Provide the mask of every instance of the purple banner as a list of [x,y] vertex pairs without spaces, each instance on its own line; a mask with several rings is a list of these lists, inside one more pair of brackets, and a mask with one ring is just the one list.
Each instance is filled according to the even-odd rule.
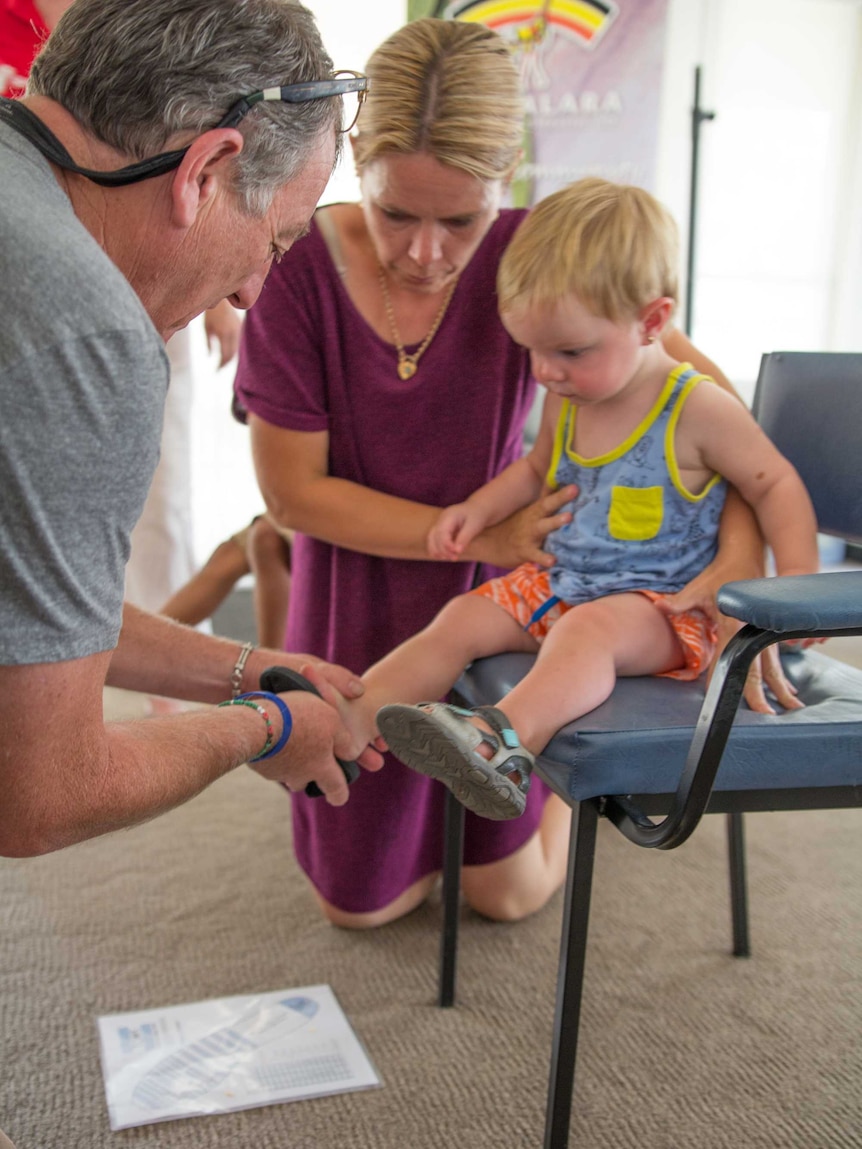
[[667,0],[476,0],[449,4],[447,17],[481,22],[495,29],[511,43],[521,70],[527,111],[524,161],[514,188],[516,202],[530,204],[581,176],[596,175],[653,189],[657,154],[658,122],[665,43]]

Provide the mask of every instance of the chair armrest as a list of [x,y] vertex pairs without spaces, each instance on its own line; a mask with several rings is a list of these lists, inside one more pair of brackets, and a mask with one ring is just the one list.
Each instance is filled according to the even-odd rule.
[[706,809],[729,734],[742,696],[749,665],[768,646],[783,639],[862,634],[862,571],[763,579],[726,584],[719,593],[718,604],[725,613],[747,623],[729,642],[718,661],[703,704],[678,787],[668,816],[655,824],[625,795],[606,797],[603,813],[632,841],[643,847],[670,849],[681,845],[692,833]]
[[721,613],[777,634],[805,631],[804,637],[822,637],[862,626],[862,570],[760,579],[728,583],[720,589],[717,600]]

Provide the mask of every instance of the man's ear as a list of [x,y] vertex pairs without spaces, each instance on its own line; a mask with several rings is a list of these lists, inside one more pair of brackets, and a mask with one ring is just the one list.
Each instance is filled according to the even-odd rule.
[[652,343],[659,339],[673,312],[675,303],[670,297],[661,297],[650,302],[643,307],[639,314],[643,343]]
[[194,223],[199,211],[211,200],[219,186],[229,183],[229,164],[241,152],[244,142],[242,134],[235,129],[225,128],[208,131],[193,140],[174,175],[171,191],[172,205],[172,220],[178,227],[189,228]]

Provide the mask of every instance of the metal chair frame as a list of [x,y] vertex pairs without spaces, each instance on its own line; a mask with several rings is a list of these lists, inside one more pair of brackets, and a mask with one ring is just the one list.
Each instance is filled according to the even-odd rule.
[[[674,849],[687,840],[705,813],[727,814],[733,954],[740,957],[751,955],[744,843],[743,812],[842,808],[862,806],[862,783],[837,786],[739,790],[713,789],[743,691],[751,661],[770,644],[791,639],[862,635],[862,571],[781,580],[786,590],[778,624],[769,579],[730,585],[724,588],[718,602],[726,612],[746,622],[720,657],[693,732],[687,757],[675,794],[609,795],[574,801],[563,783],[564,768],[538,758],[535,771],[573,810],[566,882],[544,1137],[544,1149],[567,1149],[570,1124],[598,817],[606,817],[632,842],[645,848]],[[445,1008],[455,1004],[461,868],[465,810],[450,793],[446,807],[443,909],[438,1004]],[[454,692],[463,705],[477,702],[464,678]],[[862,355],[846,357],[856,373],[862,371]],[[765,356],[760,378],[771,365],[779,355]]]

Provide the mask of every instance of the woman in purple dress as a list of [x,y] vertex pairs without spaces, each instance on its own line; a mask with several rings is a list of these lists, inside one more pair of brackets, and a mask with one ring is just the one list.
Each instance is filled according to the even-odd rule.
[[[260,299],[246,319],[236,385],[238,402],[247,411],[258,477],[272,519],[296,534],[286,644],[361,672],[431,620],[444,603],[493,571],[529,559],[551,563],[540,547],[545,535],[564,521],[565,489],[478,538],[462,563],[429,562],[424,540],[439,507],[460,501],[518,456],[534,389],[527,356],[507,335],[497,316],[495,285],[498,261],[523,213],[500,207],[521,155],[522,120],[519,78],[503,39],[482,25],[422,18],[397,31],[373,54],[368,66],[369,93],[353,143],[363,202],[319,208],[309,233],[273,269]],[[425,900],[441,868],[444,788],[390,758],[381,773],[360,776],[345,807],[337,808],[293,794],[294,849],[328,919],[343,926],[367,927],[393,920]],[[473,908],[492,918],[514,921],[540,908],[564,880],[570,810],[540,784],[533,785],[524,817],[506,823],[467,816],[463,891]],[[735,564],[724,555],[702,587],[756,573],[762,548],[747,509],[730,504]],[[717,372],[677,331],[668,336],[669,353],[715,376]]]

